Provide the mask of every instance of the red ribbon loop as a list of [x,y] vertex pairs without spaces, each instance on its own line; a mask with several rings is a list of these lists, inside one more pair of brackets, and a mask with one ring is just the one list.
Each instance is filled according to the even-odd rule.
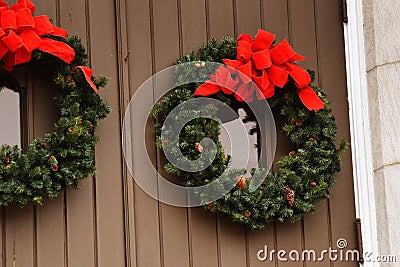
[[15,11],[19,9],[28,8],[33,14],[35,11],[35,5],[29,0],[18,0],[18,2],[16,4],[12,5],[10,9]]
[[257,34],[253,44],[254,48],[254,51],[259,51],[266,50],[270,48],[275,38],[275,35],[271,33],[264,31],[260,29]]
[[296,54],[289,44],[286,40],[283,40],[271,50],[271,56],[272,62],[276,65],[281,65],[286,62],[287,62]]
[[17,22],[17,26],[19,31],[32,30],[36,29],[35,28],[35,23],[31,14],[31,12],[29,9],[25,8],[16,11]]
[[11,52],[16,52],[19,48],[23,46],[23,42],[20,36],[17,35],[14,31],[10,31],[9,34],[2,39],[3,42],[8,48]]
[[6,32],[10,30],[14,30],[13,31],[17,30],[17,20],[15,12],[11,10],[6,10],[1,13],[1,28]]
[[3,1],[0,1],[0,12],[2,12],[6,10],[8,10],[8,3]]
[[[202,85],[195,91],[195,95],[200,95],[205,96],[215,94],[221,90],[230,94],[234,92],[235,98],[239,101],[251,102],[255,99],[263,99],[272,97],[275,92],[275,87],[283,88],[289,81],[289,76],[293,79],[300,99],[308,109],[317,111],[323,108],[324,104],[311,87],[307,86],[311,83],[311,78],[308,72],[298,65],[293,63],[306,59],[295,52],[286,40],[281,41],[278,45],[272,46],[275,35],[260,29],[257,34],[254,40],[250,35],[245,34],[241,34],[238,39],[237,54],[237,60],[223,59],[223,63],[230,68],[236,69],[238,73],[230,71],[223,71],[219,68],[216,76],[212,76],[211,80]],[[229,83],[223,82],[233,80],[232,75],[237,78],[234,79],[235,83]],[[258,86],[259,90],[250,82],[250,78]],[[214,79],[219,76],[218,80]]]

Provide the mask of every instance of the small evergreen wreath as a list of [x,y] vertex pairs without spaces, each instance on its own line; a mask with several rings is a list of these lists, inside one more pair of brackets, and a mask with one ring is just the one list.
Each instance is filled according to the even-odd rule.
[[[299,97],[299,78],[294,74],[289,76],[286,81],[279,86],[275,84],[271,87],[265,86],[268,90],[261,88],[271,108],[282,116],[283,123],[282,130],[287,136],[295,149],[279,159],[277,163],[279,168],[274,174],[266,170],[253,171],[251,175],[262,175],[265,179],[261,186],[253,192],[249,191],[249,179],[243,178],[243,170],[232,169],[229,175],[237,181],[235,188],[221,198],[211,203],[204,203],[205,208],[213,212],[226,214],[234,220],[246,225],[252,230],[262,230],[267,222],[278,221],[296,221],[305,214],[315,210],[314,204],[329,197],[328,191],[335,182],[334,173],[339,172],[341,168],[340,154],[348,147],[345,141],[336,146],[337,125],[323,89],[313,86],[308,87],[315,75],[312,71],[308,71],[309,81],[305,84],[320,101],[318,109],[310,110],[310,103]],[[219,122],[201,116],[186,124],[179,136],[179,147],[183,155],[190,160],[197,160],[201,153],[207,153],[206,148],[200,145],[200,141],[206,137],[212,139],[217,146],[216,156],[211,165],[204,170],[194,173],[184,171],[167,162],[164,167],[166,172],[179,176],[185,186],[198,186],[208,184],[220,176],[229,165],[230,157],[225,154],[219,138],[220,131]],[[199,95],[209,95],[228,104],[232,107],[245,107],[243,100],[222,88],[207,88],[210,84],[189,83],[178,87],[161,99],[153,108],[152,115],[155,119],[156,145],[160,148],[168,145],[168,129],[164,129],[163,140],[161,136],[163,122],[171,111],[180,104]],[[209,62],[218,62],[233,66],[239,61],[242,65],[252,59],[242,60],[243,49],[243,40],[250,42],[248,35],[241,35],[237,41],[228,36],[223,38],[221,44],[214,40],[199,49],[198,53],[191,52],[176,63],[193,62],[195,68],[177,69],[176,78],[181,84],[192,75],[203,75],[197,70]],[[282,44],[288,46],[286,40],[277,45],[270,40],[273,35],[261,30],[255,38],[262,42],[270,42],[268,47],[272,49]],[[204,114],[217,113],[213,105],[205,105],[200,112]],[[289,69],[297,68],[294,61],[305,59],[295,53]],[[262,65],[266,59],[262,58],[258,64]],[[253,120],[249,112],[247,120]],[[258,74],[254,71],[247,76]]]
[[51,72],[54,81],[56,93],[55,101],[60,111],[60,116],[53,131],[42,138],[35,138],[27,149],[26,153],[22,153],[20,148],[16,146],[3,145],[0,150],[0,206],[7,206],[14,203],[22,207],[31,201],[36,204],[42,204],[45,197],[54,198],[58,196],[62,190],[68,186],[79,187],[79,181],[95,173],[95,156],[94,151],[98,138],[94,133],[99,120],[106,117],[110,110],[97,93],[97,88],[106,86],[107,77],[91,78],[93,71],[85,67],[87,57],[84,47],[78,37],[67,38],[66,31],[51,24],[46,16],[32,17],[35,7],[29,0],[20,0],[9,9],[7,3],[0,0],[0,16],[8,16],[6,22],[11,24],[6,26],[2,24],[0,30],[0,48],[2,68],[0,72],[0,88],[7,86],[14,80],[13,76],[12,67],[24,63],[22,68],[42,68]]

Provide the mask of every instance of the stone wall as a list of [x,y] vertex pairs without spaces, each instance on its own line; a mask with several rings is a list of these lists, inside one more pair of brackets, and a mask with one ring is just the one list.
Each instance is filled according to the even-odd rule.
[[[398,191],[400,187],[400,69],[400,2],[396,0],[363,0],[365,49],[366,55],[366,70],[367,76],[372,148],[375,185],[375,193],[378,230],[379,254],[384,255],[390,254],[399,256],[400,246],[400,195]],[[395,266],[389,264],[381,266]]]

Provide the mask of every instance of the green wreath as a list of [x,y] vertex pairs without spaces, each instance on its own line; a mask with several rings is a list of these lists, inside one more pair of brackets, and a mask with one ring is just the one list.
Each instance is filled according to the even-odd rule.
[[[51,71],[55,86],[52,90],[56,91],[55,101],[59,108],[60,116],[52,132],[47,134],[42,138],[35,138],[23,154],[18,146],[3,145],[0,150],[0,206],[6,206],[15,203],[21,207],[31,201],[36,204],[42,204],[45,197],[55,198],[68,186],[79,187],[79,181],[95,173],[95,148],[98,138],[94,133],[99,120],[106,117],[110,110],[97,93],[97,88],[106,86],[107,77],[91,78],[92,71],[85,67],[87,56],[79,37],[66,38],[65,31],[50,24],[47,16],[40,16],[31,27],[26,26],[32,21],[34,6],[29,0],[20,0],[7,11],[8,4],[0,0],[0,12],[9,11],[6,16],[15,16],[15,13],[20,12],[18,23],[20,25],[21,16],[25,15],[24,28],[14,32],[7,30],[9,36],[15,33],[20,35],[15,40],[21,39],[18,50],[11,48],[13,43],[4,40],[3,36],[3,42],[9,47],[9,51],[0,59],[4,69],[0,71],[0,87],[9,86],[15,82],[11,68],[16,65],[20,55],[26,55],[25,51],[34,48],[30,57],[24,59],[25,63],[17,68],[41,68]],[[38,47],[32,47],[33,41],[40,37],[45,41],[37,43]],[[28,41],[27,36],[34,36]],[[49,32],[42,31],[49,28]],[[44,44],[50,44],[47,48]]]
[[[299,219],[305,214],[315,210],[314,204],[329,197],[328,191],[335,182],[334,174],[342,169],[340,155],[347,148],[347,144],[344,140],[337,146],[336,141],[337,126],[324,92],[321,88],[312,86],[313,93],[319,98],[323,106],[317,112],[306,107],[303,100],[299,98],[297,81],[290,76],[283,86],[274,86],[274,94],[267,99],[270,106],[284,123],[281,130],[287,135],[294,149],[277,161],[279,168],[274,174],[264,169],[253,170],[251,175],[260,175],[265,178],[261,186],[254,191],[250,192],[248,179],[243,178],[244,170],[230,169],[230,177],[238,182],[234,188],[222,198],[210,203],[204,203],[205,208],[211,212],[225,214],[229,216],[235,221],[245,224],[252,230],[262,230],[267,222],[278,221],[295,221]],[[207,148],[201,146],[200,141],[206,137],[212,139],[218,147],[214,161],[205,170],[194,173],[184,171],[169,163],[165,164],[164,168],[166,172],[180,177],[184,186],[198,186],[207,184],[213,181],[221,175],[230,163],[230,156],[225,154],[219,138],[220,131],[219,122],[203,117],[188,122],[179,134],[179,148],[184,156],[190,160],[197,160],[201,153],[207,153]],[[180,59],[177,63],[193,62],[194,68],[179,68],[176,72],[176,79],[181,85],[193,75],[206,75],[200,70],[208,61],[230,63],[238,58],[238,42],[230,37],[225,37],[220,44],[215,39],[199,49],[198,53],[192,52]],[[152,115],[155,119],[155,125],[156,145],[160,148],[168,146],[168,129],[162,128],[164,121],[172,110],[180,104],[194,98],[202,84],[196,83],[190,83],[178,87],[163,97],[153,108]],[[235,109],[247,106],[232,94],[228,95],[220,91],[212,91],[209,95],[228,104]],[[218,112],[212,104],[205,105],[201,111],[195,111],[204,114],[214,114]],[[187,117],[191,110],[185,110],[182,118]],[[254,120],[249,111],[247,120]],[[313,71],[308,71],[309,76],[314,79]],[[271,41],[271,48],[279,46]],[[256,126],[249,134],[258,131]],[[242,35],[238,41],[244,40]],[[162,140],[160,133],[164,131]],[[264,39],[259,37],[260,32],[256,38]]]

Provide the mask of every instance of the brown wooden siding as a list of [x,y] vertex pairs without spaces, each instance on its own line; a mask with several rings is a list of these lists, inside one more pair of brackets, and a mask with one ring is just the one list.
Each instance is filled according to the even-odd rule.
[[[294,224],[269,224],[263,232],[252,233],[224,217],[212,215],[201,208],[188,209],[172,207],[158,202],[147,195],[135,184],[125,166],[121,149],[121,122],[130,98],[141,84],[154,73],[173,64],[177,58],[198,47],[213,37],[218,39],[228,33],[235,36],[243,32],[254,35],[260,27],[277,34],[277,40],[287,38],[298,53],[308,56],[303,66],[317,70],[316,82],[328,92],[339,126],[339,138],[349,139],[348,113],[342,28],[340,18],[339,1],[332,0],[98,0],[34,0],[38,14],[47,14],[59,25],[80,36],[88,48],[89,61],[96,74],[103,74],[111,78],[109,85],[100,94],[114,110],[101,124],[98,130],[101,140],[96,150],[97,176],[81,182],[82,188],[77,191],[69,189],[58,198],[38,207],[29,206],[23,209],[10,207],[0,210],[0,246],[2,266],[33,266],[37,267],[74,266],[186,267],[301,266],[357,266],[353,262],[278,262],[270,263],[257,261],[256,252],[267,244],[270,249],[326,249],[335,245],[337,238],[347,238],[350,249],[355,247],[353,223],[355,215],[350,150],[344,154],[344,169],[337,177],[338,181],[331,194],[331,199],[319,204],[315,213]],[[50,83],[29,74],[26,83],[29,101],[30,139],[50,131],[56,118],[55,108],[48,105],[52,96]],[[162,173],[159,153],[152,145],[152,127],[149,122],[146,132],[150,156]],[[134,168],[147,168],[142,162],[145,152],[141,151],[134,159]],[[278,154],[288,153],[287,146],[279,145]],[[279,144],[287,143],[286,138],[279,135]],[[153,105],[153,99],[148,99],[146,105]]]

